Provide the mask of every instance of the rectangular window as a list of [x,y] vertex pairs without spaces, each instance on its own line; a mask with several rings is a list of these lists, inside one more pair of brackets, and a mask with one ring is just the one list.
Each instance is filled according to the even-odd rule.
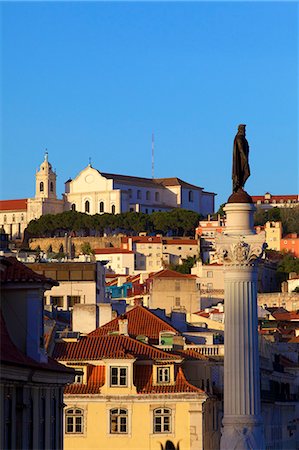
[[126,387],[127,385],[127,367],[111,367],[110,370],[110,386],[117,387]]
[[180,282],[176,281],[175,284],[175,291],[180,291]]
[[180,306],[180,297],[176,297],[175,300],[175,306],[178,307]]
[[80,296],[67,296],[67,299],[68,307],[73,307],[75,303],[80,303]]
[[207,291],[209,291],[213,290],[213,284],[211,283],[207,283]]
[[83,374],[76,374],[75,377],[74,383],[78,384],[82,384],[83,382]]
[[128,433],[128,413],[127,409],[116,408],[111,410],[110,411],[110,433],[113,434],[124,434]]
[[157,370],[157,381],[159,384],[162,383],[169,383],[170,381],[170,367],[158,367]]
[[154,410],[153,414],[154,424],[154,433],[170,433],[171,431],[171,410],[168,408],[160,408],[155,410]]
[[212,278],[213,276],[213,272],[211,271],[207,271],[207,276],[208,278]]
[[83,432],[83,410],[79,409],[70,409],[66,410],[65,415],[65,431],[67,434],[71,433],[76,434],[82,434]]
[[63,307],[63,296],[51,296],[50,299],[52,305],[54,306]]

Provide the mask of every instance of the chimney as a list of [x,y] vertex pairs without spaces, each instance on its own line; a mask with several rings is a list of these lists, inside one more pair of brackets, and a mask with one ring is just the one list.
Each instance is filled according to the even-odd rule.
[[133,244],[133,240],[132,237],[129,237],[128,240],[128,248],[131,252],[132,250],[133,245],[131,244]]
[[119,331],[119,335],[123,335],[128,336],[128,320],[126,315],[123,315],[119,317],[118,321]]

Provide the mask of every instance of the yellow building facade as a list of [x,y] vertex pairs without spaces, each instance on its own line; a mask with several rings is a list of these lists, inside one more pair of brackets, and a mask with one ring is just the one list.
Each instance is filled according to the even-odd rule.
[[160,450],[169,441],[185,450],[216,449],[219,425],[217,421],[216,402],[210,395],[187,381],[183,369],[183,355],[166,352],[126,335],[112,334],[98,336],[94,332],[89,335],[81,338],[76,342],[60,342],[55,345],[54,357],[60,362],[77,369],[76,382],[65,389],[64,401],[65,405],[65,425],[64,446],[65,450],[82,449],[103,449]]

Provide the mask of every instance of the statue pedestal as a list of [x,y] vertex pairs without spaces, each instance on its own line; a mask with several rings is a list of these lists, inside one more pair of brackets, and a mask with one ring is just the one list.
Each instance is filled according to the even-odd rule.
[[225,232],[217,238],[216,246],[218,255],[224,264],[225,302],[224,381],[224,415],[220,450],[261,450],[265,448],[260,406],[260,385],[258,335],[257,302],[257,261],[263,252],[265,239],[264,232],[256,236],[253,226],[253,216],[255,208],[252,203],[227,203],[224,209],[227,216],[227,222]]

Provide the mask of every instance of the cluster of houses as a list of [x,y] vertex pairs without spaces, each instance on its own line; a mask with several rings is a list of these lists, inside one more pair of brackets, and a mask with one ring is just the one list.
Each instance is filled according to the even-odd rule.
[[[56,176],[46,154],[45,159],[36,175],[36,199],[16,200],[14,206],[2,203],[0,243],[1,325],[1,424],[0,447],[4,449],[24,448],[57,449],[157,449],[215,450],[220,448],[221,424],[223,408],[225,316],[223,267],[218,259],[215,243],[215,237],[226,229],[223,219],[200,221],[194,238],[167,238],[160,236],[121,236],[110,242],[86,238],[93,251],[91,255],[70,254],[76,238],[70,237],[31,241],[32,248],[39,246],[40,254],[37,258],[8,250],[8,237],[20,236],[30,218],[70,208],[93,214],[106,212],[166,210],[175,206],[207,213],[213,213],[215,195],[177,179],[148,179],[100,173],[89,165],[73,180],[67,180],[64,200],[56,199]],[[292,277],[289,290],[277,293],[274,264],[264,259],[259,263],[258,294],[259,343],[262,411],[267,449],[294,449],[299,447],[299,369],[298,362],[299,324],[299,294],[295,292],[297,276]],[[279,244],[280,225],[270,223],[265,226],[267,246],[273,248]],[[55,248],[65,247],[67,257],[59,261],[48,260],[46,256],[48,246]],[[170,268],[192,257],[195,262],[190,274],[181,273]],[[282,205],[283,195],[279,201],[266,194],[264,202]],[[292,198],[285,201],[291,208],[298,203],[298,199]]]

